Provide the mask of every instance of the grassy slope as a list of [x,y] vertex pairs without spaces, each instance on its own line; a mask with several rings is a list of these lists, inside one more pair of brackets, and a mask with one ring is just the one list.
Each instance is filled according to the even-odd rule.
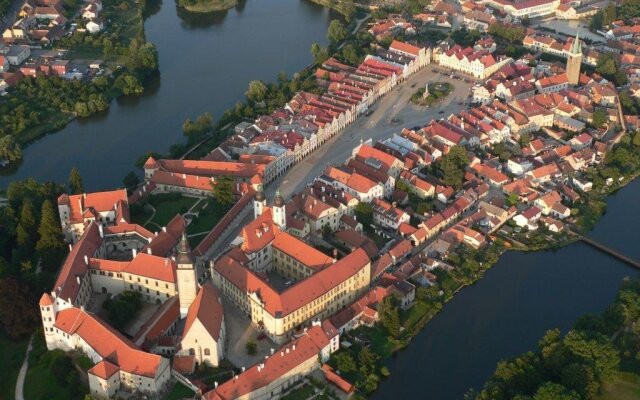
[[0,364],[3,368],[0,368],[0,400],[13,400],[14,396],[15,386],[19,370],[22,364],[28,343],[28,339],[14,342],[5,337],[0,335]]
[[602,392],[596,400],[636,400],[640,399],[640,376],[630,373],[618,372],[609,382],[603,383]]

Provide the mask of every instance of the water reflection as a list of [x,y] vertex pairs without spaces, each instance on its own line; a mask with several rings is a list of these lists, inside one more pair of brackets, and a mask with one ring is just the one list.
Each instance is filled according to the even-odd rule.
[[221,26],[230,10],[216,11],[209,13],[191,12],[179,6],[176,1],[176,11],[179,18],[181,19],[183,27],[193,30],[208,28],[212,26]]

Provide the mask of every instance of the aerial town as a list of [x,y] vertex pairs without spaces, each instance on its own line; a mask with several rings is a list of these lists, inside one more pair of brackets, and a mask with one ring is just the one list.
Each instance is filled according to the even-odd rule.
[[[588,23],[600,10],[613,5],[606,1],[524,0],[434,1],[416,13],[402,12],[364,18],[359,26],[378,44],[358,65],[330,55],[315,65],[311,76],[321,91],[298,91],[275,111],[235,124],[221,143],[199,159],[149,156],[137,172],[142,178],[136,187],[59,195],[56,210],[67,250],[52,287],[40,296],[39,309],[46,348],[75,354],[86,362],[82,380],[88,386],[86,398],[170,398],[176,385],[189,389],[184,397],[211,400],[301,398],[335,399],[367,398],[390,369],[385,366],[365,370],[376,340],[412,339],[436,310],[428,309],[428,299],[449,296],[443,289],[452,276],[466,275],[464,260],[512,248],[543,248],[545,243],[565,244],[575,240],[590,206],[587,197],[625,183],[628,176],[614,171],[617,146],[639,143],[640,75],[640,17],[605,21],[596,30]],[[10,97],[11,87],[30,77],[90,80],[107,72],[102,59],[78,61],[54,44],[75,31],[98,34],[109,26],[100,0],[86,0],[75,15],[65,15],[63,1],[25,0],[2,34],[0,46],[0,93]],[[366,128],[381,108],[398,106],[414,116],[390,121],[385,132]],[[138,312],[123,322],[113,318],[115,306],[132,298],[138,302]],[[605,179],[593,172],[607,164],[610,172]],[[413,93],[409,102],[397,100],[402,90]],[[378,338],[370,332],[385,332],[394,339]]]

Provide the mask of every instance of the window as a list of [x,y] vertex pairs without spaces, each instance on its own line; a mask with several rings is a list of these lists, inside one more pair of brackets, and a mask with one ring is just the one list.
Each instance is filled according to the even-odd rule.
[[195,349],[191,348],[189,350],[189,355],[195,355]]
[[207,356],[211,355],[210,354],[210,350],[207,348],[204,349],[204,354]]

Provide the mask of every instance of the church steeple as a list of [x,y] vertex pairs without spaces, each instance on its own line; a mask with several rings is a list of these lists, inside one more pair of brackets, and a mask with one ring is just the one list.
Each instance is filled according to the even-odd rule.
[[566,73],[567,78],[569,85],[578,85],[579,82],[582,59],[583,58],[581,44],[579,36],[579,32],[577,32],[574,40],[571,46],[570,51],[567,58]]
[[186,316],[189,307],[197,295],[198,286],[198,282],[196,269],[190,246],[188,242],[185,228],[180,241],[177,247],[177,253],[176,260],[177,268],[176,272],[180,310],[181,317],[184,318]]
[[570,51],[573,54],[577,54],[575,55],[582,54],[581,44],[579,36],[579,32],[577,32],[576,36],[572,44]]
[[178,245],[177,249],[178,253],[176,259],[179,268],[190,264],[192,268],[194,263],[193,258],[191,254],[191,249],[187,239],[186,229],[182,235],[181,240]]
[[272,209],[274,214],[272,215],[274,223],[280,227],[281,229],[286,230],[286,207],[284,199],[278,189],[276,192]]

